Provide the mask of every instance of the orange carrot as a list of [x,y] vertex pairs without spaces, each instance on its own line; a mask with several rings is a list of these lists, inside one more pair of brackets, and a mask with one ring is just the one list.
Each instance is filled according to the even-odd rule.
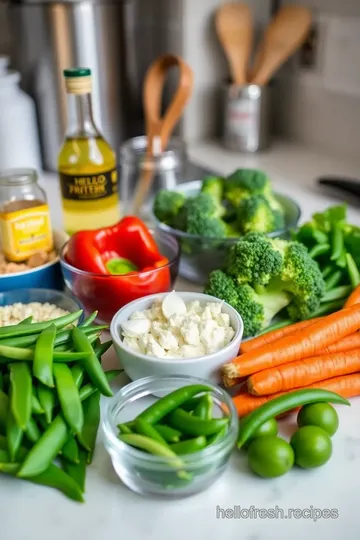
[[240,351],[243,353],[249,352],[265,345],[267,345],[276,341],[279,339],[304,329],[313,324],[321,318],[316,318],[308,320],[301,321],[283,328],[278,329],[273,331],[256,337],[250,340],[246,341],[241,344]]
[[349,296],[345,303],[344,308],[350,307],[356,304],[360,303],[360,285],[356,287]]
[[[355,397],[360,395],[360,373],[350,374],[318,382],[305,387],[303,388],[322,388],[336,393],[345,398]],[[241,394],[233,398],[233,402],[237,410],[239,417],[245,416],[265,403],[270,400],[283,395],[288,392],[281,392],[270,396],[254,396],[250,394]]]
[[268,395],[283,391],[300,388],[316,382],[325,380],[337,376],[350,374],[360,371],[360,349],[356,349],[345,353],[343,352],[328,355],[312,357],[283,365],[276,368],[268,369],[261,371],[250,376],[247,383],[249,392],[254,395],[261,396]]
[[234,379],[255,373],[264,369],[275,367],[280,365],[312,356],[316,356],[318,352],[346,336],[355,332],[360,329],[360,305],[353,306],[334,313],[306,328],[297,334],[287,336],[276,341],[270,345],[266,345],[237,357],[230,363],[223,365],[224,384],[230,379]]

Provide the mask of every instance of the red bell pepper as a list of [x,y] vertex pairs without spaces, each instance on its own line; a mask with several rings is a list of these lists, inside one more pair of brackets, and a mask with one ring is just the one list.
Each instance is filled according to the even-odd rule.
[[[109,322],[116,311],[125,304],[140,297],[159,292],[167,292],[171,286],[171,277],[168,265],[168,259],[161,254],[151,233],[144,223],[138,218],[134,216],[127,216],[114,226],[95,230],[86,230],[75,233],[69,241],[65,257],[68,263],[74,267],[89,274],[78,273],[74,281],[72,289],[88,311],[99,310],[99,319]],[[117,267],[121,269],[121,274],[113,274]]]

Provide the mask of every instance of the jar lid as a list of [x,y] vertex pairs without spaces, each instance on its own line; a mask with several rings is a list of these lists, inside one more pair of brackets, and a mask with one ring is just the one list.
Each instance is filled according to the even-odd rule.
[[83,94],[90,93],[92,88],[92,84],[91,71],[89,68],[76,67],[65,69],[63,72],[65,79],[66,92],[73,94]]
[[78,67],[74,67],[76,68],[70,68],[63,70],[63,74],[65,78],[80,77],[84,77],[91,76],[91,70],[88,68]]

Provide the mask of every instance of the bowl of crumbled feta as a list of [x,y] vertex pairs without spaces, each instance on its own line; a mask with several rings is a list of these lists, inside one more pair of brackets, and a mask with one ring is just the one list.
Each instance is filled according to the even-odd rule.
[[110,330],[117,356],[130,379],[135,380],[144,377],[158,375],[187,375],[201,377],[216,383],[221,380],[220,369],[222,365],[237,356],[243,333],[243,323],[240,315],[228,304],[212,296],[200,293],[174,291],[167,294],[155,294],[133,301],[119,310],[112,320]]

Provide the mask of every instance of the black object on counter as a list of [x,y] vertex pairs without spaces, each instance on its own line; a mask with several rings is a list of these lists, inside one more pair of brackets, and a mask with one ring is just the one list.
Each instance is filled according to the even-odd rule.
[[333,176],[326,177],[320,177],[317,181],[320,185],[336,189],[346,193],[360,198],[360,180],[357,180],[348,178],[344,178]]

